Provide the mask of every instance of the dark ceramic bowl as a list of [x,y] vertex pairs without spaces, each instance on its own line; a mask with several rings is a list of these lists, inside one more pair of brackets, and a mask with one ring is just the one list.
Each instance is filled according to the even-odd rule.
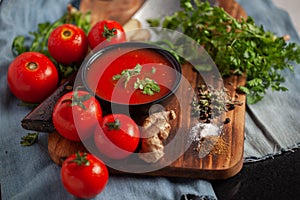
[[[126,42],[105,47],[95,52],[84,61],[81,68],[81,77],[84,87],[93,94],[94,94],[99,101],[101,105],[103,110],[109,113],[121,113],[137,116],[148,114],[150,107],[155,104],[159,104],[165,107],[172,99],[176,90],[178,89],[181,80],[182,74],[182,69],[180,64],[172,54],[168,51],[163,49],[158,46],[151,44],[139,42]],[[167,66],[171,67],[173,72],[175,72],[175,77],[172,81],[171,88],[170,86],[169,91],[162,96],[156,99],[146,102],[130,104],[132,103],[122,103],[107,99],[100,95],[95,91],[95,86],[91,86],[89,79],[89,73],[97,74],[100,78],[104,72],[96,73],[95,72],[98,67],[102,69],[108,67],[98,64],[97,60],[106,58],[106,63],[107,59],[107,55],[122,48],[128,48],[134,50],[146,49],[151,51],[162,56],[170,64]],[[161,74],[156,74],[156,76],[161,76]],[[106,87],[104,84],[100,87]],[[102,56],[106,55],[106,57]]]

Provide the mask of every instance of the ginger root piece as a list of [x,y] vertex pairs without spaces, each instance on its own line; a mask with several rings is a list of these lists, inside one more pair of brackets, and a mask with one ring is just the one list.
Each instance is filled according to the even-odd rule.
[[152,114],[147,118],[145,120],[143,123],[142,130],[142,145],[141,149],[139,153],[139,158],[149,163],[154,163],[164,156],[164,146],[162,141],[168,138],[170,130],[171,130],[171,126],[168,121],[175,119],[176,115],[174,111],[170,110],[171,111],[163,111]]
[[142,141],[142,148],[139,154],[139,158],[149,163],[153,163],[157,162],[160,158],[164,156],[164,147],[162,142],[158,136],[157,134],[147,138],[143,138]]

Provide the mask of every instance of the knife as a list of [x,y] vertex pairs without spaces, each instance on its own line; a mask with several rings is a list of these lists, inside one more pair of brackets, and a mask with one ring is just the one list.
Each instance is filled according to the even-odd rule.
[[[180,10],[180,2],[179,0],[173,1],[175,0],[162,0],[164,1],[158,0],[146,0],[142,6],[132,17],[134,20],[134,18],[140,21],[142,25],[142,27],[147,27],[149,26],[146,20],[152,18],[158,19],[162,19],[164,16],[173,14],[176,11]],[[212,5],[216,5],[217,1],[215,0],[208,0],[208,2]]]

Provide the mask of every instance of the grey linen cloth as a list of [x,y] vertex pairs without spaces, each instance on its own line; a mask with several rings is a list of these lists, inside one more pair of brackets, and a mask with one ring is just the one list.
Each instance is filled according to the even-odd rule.
[[[0,5],[0,139],[0,173],[1,195],[2,199],[74,199],[74,197],[67,193],[60,182],[60,168],[50,160],[47,150],[47,134],[40,134],[39,143],[27,148],[20,146],[20,138],[29,132],[21,128],[20,122],[31,109],[20,105],[20,101],[11,94],[7,86],[6,77],[8,65],[13,59],[11,48],[13,38],[18,35],[25,35],[32,30],[36,30],[37,23],[48,21],[52,22],[61,16],[65,11],[68,0],[58,0],[54,2],[49,0],[33,0],[29,1],[15,0],[3,0]],[[299,66],[295,66],[295,73],[285,72],[287,80],[285,84],[290,90],[285,93],[275,93],[269,92],[261,102],[247,107],[245,139],[245,162],[257,161],[290,149],[299,147],[300,139],[299,131],[300,125],[297,121],[299,117],[299,86]],[[181,195],[189,193],[204,197],[216,198],[212,186],[208,181],[157,177],[143,177],[131,175],[125,176],[111,176],[107,186],[103,192],[94,199],[171,199],[180,199]],[[258,24],[263,24],[267,29],[275,32],[279,35],[289,34],[293,41],[300,42],[287,13],[274,7],[271,1],[259,0],[238,0],[250,15],[253,16]]]

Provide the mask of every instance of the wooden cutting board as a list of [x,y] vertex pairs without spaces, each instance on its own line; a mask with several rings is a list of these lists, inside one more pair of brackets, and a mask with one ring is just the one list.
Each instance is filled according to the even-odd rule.
[[[230,118],[230,122],[224,125],[223,130],[216,144],[209,154],[202,158],[199,158],[198,153],[195,149],[195,144],[192,144],[183,155],[170,165],[159,170],[147,173],[147,175],[156,176],[167,176],[180,177],[201,178],[210,180],[219,179],[225,179],[236,175],[241,169],[243,165],[244,138],[245,116],[245,106],[246,96],[242,94],[236,94],[236,89],[238,85],[244,85],[246,81],[246,76],[234,76],[224,79],[224,86],[228,89],[230,96],[244,103],[233,110],[226,112],[225,118]],[[51,114],[55,103],[61,95],[73,89],[72,88],[74,77],[70,77],[70,79],[65,81],[57,90],[53,95],[48,98],[22,120],[22,126],[26,129],[50,133],[48,140],[48,146],[49,154],[55,163],[61,165],[64,158],[78,151],[87,151],[81,142],[73,142],[63,138],[54,129],[51,120]],[[170,135],[175,134],[178,127],[184,127],[187,139],[193,119],[184,112],[188,112],[188,108],[181,112],[179,112],[176,120],[171,122],[172,128]],[[219,1],[219,5],[235,17],[247,17],[244,11],[235,1],[227,0]],[[192,87],[195,88],[202,83],[198,73],[193,70],[191,66],[186,63],[183,67],[183,74],[189,81]],[[186,87],[180,86],[177,92],[180,97],[186,95]],[[175,102],[167,106],[167,110],[171,109],[180,110],[177,103]],[[110,173],[117,174],[124,174],[124,172],[118,171],[110,168]],[[184,149],[185,142],[184,141],[178,146]]]

